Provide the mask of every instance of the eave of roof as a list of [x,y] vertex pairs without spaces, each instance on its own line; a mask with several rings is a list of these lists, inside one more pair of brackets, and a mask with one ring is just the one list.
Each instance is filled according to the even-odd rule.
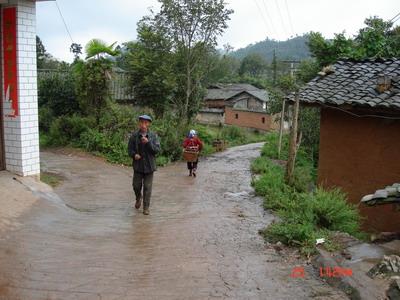
[[[342,60],[333,65],[333,73],[323,76],[319,76],[313,79],[302,88],[299,93],[300,101],[304,103],[313,104],[323,104],[337,106],[349,105],[358,107],[383,108],[394,110],[400,110],[400,58],[392,58],[390,59],[368,59],[360,61],[348,60]],[[390,89],[380,94],[376,89],[378,77],[382,74],[387,75],[391,78],[391,85]],[[293,94],[286,98],[290,101],[294,100]]]

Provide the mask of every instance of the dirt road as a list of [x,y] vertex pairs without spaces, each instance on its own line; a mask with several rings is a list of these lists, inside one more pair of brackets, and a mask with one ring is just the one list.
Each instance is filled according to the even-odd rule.
[[250,184],[250,160],[258,156],[261,144],[252,144],[231,149],[202,160],[197,179],[187,176],[184,163],[179,163],[160,169],[155,176],[150,217],[146,216],[132,208],[133,194],[131,187],[132,171],[128,168],[107,164],[91,157],[58,154],[49,152],[42,153],[42,164],[47,170],[59,173],[64,177],[64,182],[54,191],[62,198],[52,197],[37,201],[31,210],[21,217],[19,229],[9,233],[6,238],[0,238],[0,299],[206,299],[344,299],[341,293],[335,291],[314,276],[307,266],[305,279],[289,277],[295,262],[288,262],[272,248],[267,248],[257,231],[273,220],[273,216],[263,211],[260,198],[254,197]]

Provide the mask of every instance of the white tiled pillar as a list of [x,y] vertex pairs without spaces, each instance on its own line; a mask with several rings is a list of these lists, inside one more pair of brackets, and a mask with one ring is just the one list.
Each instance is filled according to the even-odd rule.
[[10,102],[6,102],[5,92],[2,83],[1,90],[3,91],[4,125],[4,133],[6,169],[10,171],[23,176],[40,174],[39,147],[38,110],[37,87],[36,54],[36,10],[34,1],[22,0],[11,0],[8,5],[2,5],[2,8],[13,6],[17,8],[17,61],[19,114],[15,117],[8,117],[10,110]]

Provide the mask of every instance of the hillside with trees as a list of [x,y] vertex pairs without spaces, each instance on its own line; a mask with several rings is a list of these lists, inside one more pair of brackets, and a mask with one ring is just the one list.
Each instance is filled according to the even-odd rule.
[[302,60],[310,57],[309,49],[307,45],[308,41],[308,35],[303,35],[292,38],[285,41],[279,41],[268,39],[258,42],[254,44],[251,44],[244,48],[239,49],[231,53],[231,56],[236,57],[234,58],[242,59],[250,54],[255,54],[259,55],[267,61],[271,62],[273,58],[274,49],[276,51],[277,59],[280,60]]

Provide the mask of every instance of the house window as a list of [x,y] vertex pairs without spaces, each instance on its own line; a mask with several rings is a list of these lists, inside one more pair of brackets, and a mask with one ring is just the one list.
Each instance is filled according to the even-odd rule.
[[262,117],[262,123],[265,124],[265,117]]
[[236,120],[237,118],[238,120],[239,116],[236,112],[235,117]]

